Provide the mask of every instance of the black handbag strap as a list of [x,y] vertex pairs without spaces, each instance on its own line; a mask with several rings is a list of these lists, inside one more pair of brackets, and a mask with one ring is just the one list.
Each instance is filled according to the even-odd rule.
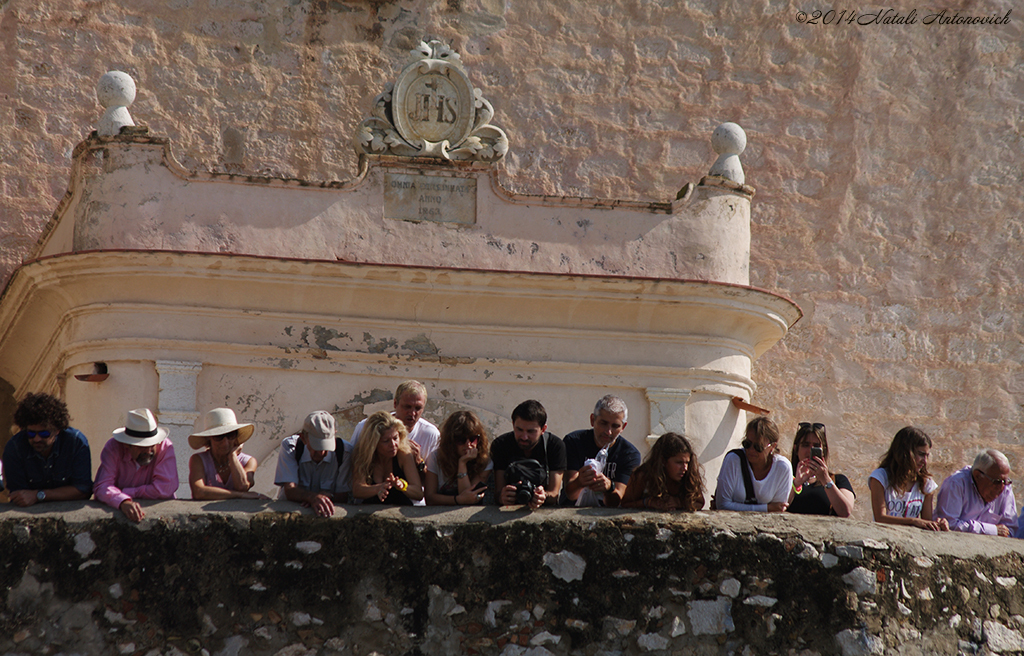
[[758,503],[754,490],[752,476],[750,468],[744,449],[738,448],[729,452],[735,454],[739,457],[741,465],[741,470],[745,487],[746,497],[744,503],[750,505]]

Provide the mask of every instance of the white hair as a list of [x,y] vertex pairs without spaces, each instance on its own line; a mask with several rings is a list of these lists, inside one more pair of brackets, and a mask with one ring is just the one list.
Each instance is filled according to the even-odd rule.
[[594,409],[594,415],[598,416],[603,409],[613,414],[621,414],[623,422],[627,422],[628,410],[626,404],[622,399],[614,395],[609,394],[601,398],[597,403]]
[[1004,454],[997,450],[993,449],[988,449],[978,453],[972,466],[972,470],[980,471],[986,474],[994,465],[998,464],[1010,469],[1009,461]]

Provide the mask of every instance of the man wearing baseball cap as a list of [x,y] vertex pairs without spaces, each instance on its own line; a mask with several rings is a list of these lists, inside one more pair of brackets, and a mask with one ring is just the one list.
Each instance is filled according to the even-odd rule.
[[343,440],[336,440],[334,417],[325,411],[316,411],[307,416],[299,433],[283,439],[280,449],[274,483],[281,488],[281,495],[285,498],[313,509],[316,515],[323,517],[334,516],[334,503],[346,503],[351,489],[351,445]]
[[115,430],[101,452],[101,461],[94,484],[95,498],[120,511],[130,520],[138,524],[146,515],[137,499],[174,499],[179,482],[172,442],[167,438],[168,430],[158,426],[153,414],[147,407],[128,411],[125,426]]

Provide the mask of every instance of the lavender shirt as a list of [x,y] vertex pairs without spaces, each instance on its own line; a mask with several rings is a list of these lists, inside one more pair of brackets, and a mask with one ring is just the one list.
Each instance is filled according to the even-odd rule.
[[1017,531],[1018,520],[1014,495],[1011,487],[1005,487],[1001,494],[992,502],[986,504],[981,497],[971,475],[971,467],[965,467],[944,480],[938,493],[936,505],[936,518],[946,518],[951,530],[978,534],[997,535],[997,525],[1001,524],[1009,527],[1011,535]]

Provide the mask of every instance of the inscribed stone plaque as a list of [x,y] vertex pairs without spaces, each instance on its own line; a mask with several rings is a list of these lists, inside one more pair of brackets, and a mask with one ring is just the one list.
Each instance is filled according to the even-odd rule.
[[467,224],[476,223],[476,179],[412,174],[386,173],[385,177],[384,202],[384,218],[401,220],[445,222]]

